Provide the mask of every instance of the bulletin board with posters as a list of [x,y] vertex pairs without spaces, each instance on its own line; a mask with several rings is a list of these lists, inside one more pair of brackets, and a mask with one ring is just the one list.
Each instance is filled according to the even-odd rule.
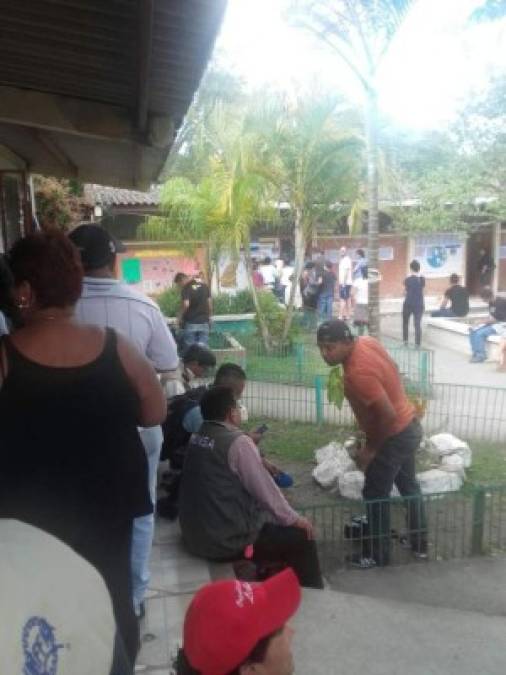
[[427,278],[437,278],[448,277],[451,273],[463,274],[465,262],[464,251],[464,239],[461,235],[455,234],[434,234],[415,237],[414,258],[419,261],[421,268],[420,273]]
[[201,247],[193,257],[178,249],[140,249],[131,248],[119,256],[119,266],[120,276],[122,280],[146,295],[157,295],[173,285],[174,277],[179,271],[191,276],[201,273],[205,268],[205,250]]

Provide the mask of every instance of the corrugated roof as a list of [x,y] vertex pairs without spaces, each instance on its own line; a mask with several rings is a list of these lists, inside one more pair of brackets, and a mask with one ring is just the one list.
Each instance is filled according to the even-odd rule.
[[144,192],[91,184],[84,185],[84,193],[86,200],[95,205],[100,205],[105,207],[116,206],[157,206],[160,202],[160,188],[158,185],[148,192]]
[[[209,57],[226,5],[226,0],[14,0],[0,0],[0,142],[22,158],[29,169],[39,172],[128,187],[155,182],[179,126],[192,100]],[[127,150],[118,146],[128,143]]]

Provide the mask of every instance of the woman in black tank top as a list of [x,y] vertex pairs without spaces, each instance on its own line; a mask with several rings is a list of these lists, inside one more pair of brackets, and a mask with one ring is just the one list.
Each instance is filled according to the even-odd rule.
[[68,239],[58,233],[32,235],[17,243],[9,256],[15,283],[15,297],[24,326],[0,342],[0,517],[16,518],[44,529],[67,543],[100,571],[110,591],[118,624],[133,664],[138,646],[138,630],[131,599],[130,564],[130,537],[133,518],[150,513],[152,508],[148,490],[146,456],[137,431],[137,425],[149,426],[163,422],[166,405],[162,391],[152,367],[134,348],[112,331],[74,323],[72,309],[80,294],[82,272],[78,252]]

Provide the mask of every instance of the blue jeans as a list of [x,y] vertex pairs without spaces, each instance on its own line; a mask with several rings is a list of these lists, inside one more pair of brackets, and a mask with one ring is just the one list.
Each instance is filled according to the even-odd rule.
[[321,294],[318,298],[318,311],[320,319],[325,320],[332,318],[333,306],[333,295]]
[[[131,561],[132,577],[132,588],[134,609],[137,615],[147,589],[150,577],[149,566],[154,530],[154,513],[134,519],[132,534]],[[140,429],[140,434],[146,453],[148,465],[149,492],[154,506],[156,502],[156,491],[157,471],[163,439],[162,430],[160,426]]]
[[486,341],[489,336],[496,334],[496,331],[493,324],[488,325],[482,326],[474,330],[470,330],[469,336],[472,354],[475,357],[486,359]]
[[208,323],[202,324],[195,324],[187,323],[182,330],[182,347],[183,353],[191,345],[197,343],[208,347],[209,339],[209,333],[210,331]]

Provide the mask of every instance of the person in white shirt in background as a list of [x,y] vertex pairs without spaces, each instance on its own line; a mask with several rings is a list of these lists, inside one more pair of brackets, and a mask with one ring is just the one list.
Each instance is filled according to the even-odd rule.
[[265,288],[273,291],[275,286],[277,270],[270,257],[266,257],[260,267],[259,271],[263,278]]
[[338,273],[339,292],[340,304],[340,316],[339,318],[346,321],[350,317],[351,301],[352,275],[352,262],[350,256],[348,255],[346,247],[340,247],[340,255]]
[[357,327],[358,335],[363,335],[368,327],[368,272],[367,267],[361,267],[361,276],[353,280],[352,293],[354,304],[353,324]]
[[[112,328],[129,339],[151,363],[160,376],[163,386],[168,373],[177,369],[179,364],[175,341],[157,304],[147,297],[115,278],[116,254],[126,249],[103,228],[97,225],[87,224],[76,228],[68,235],[80,252],[85,273],[82,295],[76,306],[75,318],[82,323]],[[140,619],[144,614],[144,599],[150,577],[149,566],[154,530],[154,514],[134,519],[132,538],[132,581],[134,610]],[[149,486],[153,507],[156,502],[156,487],[157,471],[163,439],[161,426],[139,429],[148,460]]]

